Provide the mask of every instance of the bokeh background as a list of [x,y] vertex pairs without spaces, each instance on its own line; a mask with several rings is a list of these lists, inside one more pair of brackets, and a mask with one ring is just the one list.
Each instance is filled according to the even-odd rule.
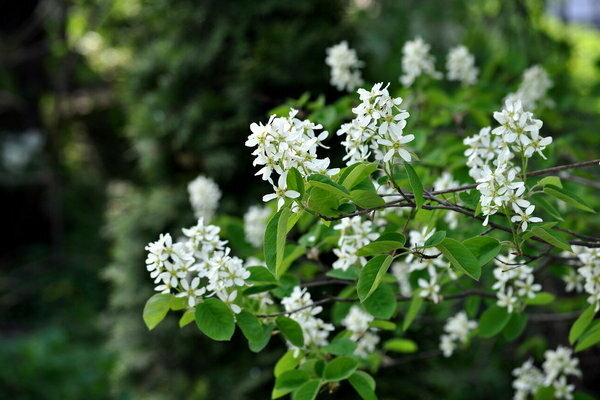
[[[522,72],[531,65],[542,64],[554,79],[555,108],[542,117],[571,142],[598,147],[600,99],[600,1],[486,0],[202,0],[71,0],[26,0],[4,3],[0,10],[0,201],[3,216],[0,265],[0,399],[268,399],[272,382],[272,366],[283,350],[275,348],[254,355],[237,336],[231,345],[211,342],[190,326],[180,330],[173,318],[149,333],[141,319],[142,306],[153,290],[144,267],[144,245],[163,231],[173,231],[193,220],[185,186],[200,173],[216,179],[224,194],[219,211],[241,216],[267,188],[252,176],[251,157],[243,144],[251,122],[266,119],[269,110],[307,93],[314,99],[321,93],[329,104],[341,96],[329,83],[329,71],[324,62],[326,47],[347,39],[366,63],[363,74],[367,82],[388,81],[398,87],[403,43],[419,35],[432,44],[433,53],[441,60],[450,47],[463,43],[474,53],[481,72],[480,97],[494,104],[518,85]],[[464,399],[511,398],[511,370],[521,363],[491,341],[449,359],[411,359],[377,375],[380,398]],[[600,360],[595,371],[584,370],[586,390],[599,394]],[[540,335],[517,348],[517,355],[553,339]],[[325,113],[321,116],[334,127],[338,116]],[[568,325],[553,330],[565,335]]]

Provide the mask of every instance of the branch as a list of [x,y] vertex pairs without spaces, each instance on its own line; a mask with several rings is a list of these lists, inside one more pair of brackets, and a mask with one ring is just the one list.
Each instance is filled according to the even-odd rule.
[[[361,301],[357,298],[346,298],[331,296],[316,301],[311,304],[289,311],[285,311],[269,314],[260,314],[255,316],[259,318],[272,318],[280,316],[285,316],[289,315],[324,304],[331,302],[342,302],[351,303]],[[442,300],[447,300],[460,299],[472,296],[477,296],[491,298],[496,298],[495,293],[486,292],[479,290],[471,290],[461,293],[453,294],[446,296],[442,296]],[[397,296],[397,301],[402,302],[411,301],[414,297],[406,296]]]

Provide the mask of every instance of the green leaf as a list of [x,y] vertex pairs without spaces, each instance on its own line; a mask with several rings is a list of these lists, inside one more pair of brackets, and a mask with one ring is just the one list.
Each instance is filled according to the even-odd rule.
[[201,332],[210,338],[217,341],[227,341],[231,339],[235,329],[235,323],[233,313],[227,305],[219,299],[213,298],[209,298],[196,307],[195,317],[196,323]]
[[481,302],[481,297],[477,296],[471,296],[466,299],[465,304],[465,310],[469,318],[473,318],[477,315]]
[[321,383],[317,380],[312,380],[303,384],[300,388],[293,392],[292,396],[292,400],[312,400],[316,399],[316,397],[320,388]]
[[384,199],[375,192],[367,190],[353,190],[351,193],[351,200],[360,207],[364,209],[368,209],[382,206],[386,204]]
[[277,246],[278,228],[279,222],[283,209],[273,215],[268,222],[265,232],[264,239],[264,252],[265,262],[269,271],[273,274],[275,274],[277,257]]
[[432,236],[427,239],[422,247],[424,248],[433,247],[434,247],[443,242],[443,241],[446,237],[446,232],[444,231],[438,231],[434,233],[433,232]]
[[275,389],[283,391],[292,391],[298,388],[302,385],[309,380],[309,376],[307,372],[300,370],[288,370],[283,373],[276,378],[275,383]]
[[501,332],[508,323],[511,318],[511,316],[506,309],[492,304],[481,316],[479,323],[479,335],[484,338],[490,338]]
[[529,305],[541,306],[546,305],[553,302],[555,300],[555,296],[552,294],[545,292],[540,292],[536,294],[534,298],[529,298],[526,300],[526,304]]
[[599,343],[600,343],[600,321],[596,321],[582,334],[575,349],[576,353],[577,352],[584,350]]
[[346,379],[352,375],[356,370],[358,366],[358,362],[352,358],[346,357],[338,357],[326,364],[324,369],[323,376],[325,380],[330,382],[334,381],[338,381]]
[[553,387],[551,386],[541,386],[536,392],[534,396],[534,400],[555,400],[555,391]]
[[398,233],[391,233],[389,234],[384,234],[376,240],[360,248],[356,253],[359,256],[372,256],[393,251],[394,250],[404,247],[405,241],[405,237]]
[[378,169],[377,164],[371,163],[358,163],[348,167],[349,172],[347,174],[343,174],[340,178],[340,183],[345,187],[350,190],[362,181],[370,176],[374,172]]
[[378,255],[369,260],[365,266],[360,271],[357,287],[357,291],[360,301],[363,302],[376,290],[389,267],[393,259],[390,255]]
[[283,275],[288,269],[294,261],[306,253],[306,248],[301,245],[296,245],[291,244],[285,245],[284,252],[284,257],[281,263],[279,270],[279,276]]
[[159,324],[165,317],[170,309],[171,300],[173,296],[170,294],[155,294],[147,300],[143,310],[143,319],[148,329],[151,330]]
[[272,326],[264,325],[262,328],[263,332],[261,338],[257,341],[250,342],[248,343],[250,351],[257,353],[261,351],[266,347],[270,340],[272,335],[271,334],[273,328]]
[[308,203],[308,208],[323,216],[332,217],[339,215],[339,211],[337,209],[339,202],[338,198],[332,195],[327,191],[318,187],[312,187],[310,191],[307,203]]
[[170,309],[176,311],[186,309],[188,306],[188,301],[187,297],[178,297],[172,296],[171,299],[170,305]]
[[559,221],[563,221],[564,220],[560,212],[551,202],[544,198],[540,195],[536,195],[532,196],[533,199],[535,204],[543,209],[551,215],[551,216]]
[[354,266],[350,266],[349,268],[345,270],[339,269],[333,269],[329,270],[326,274],[326,276],[339,279],[346,280],[357,280],[358,278],[358,273],[359,269]]
[[250,272],[250,276],[247,280],[253,283],[269,283],[278,284],[278,282],[274,275],[266,268],[262,266],[253,266],[246,269]]
[[186,326],[190,323],[194,321],[195,317],[195,310],[193,309],[187,309],[180,319],[178,324],[179,324],[180,329]]
[[334,355],[339,356],[347,356],[352,355],[355,350],[357,346],[356,342],[350,339],[346,338],[336,338],[329,344],[323,347],[322,349],[327,352]]
[[304,344],[304,338],[302,329],[300,325],[294,320],[288,317],[282,316],[278,316],[276,320],[277,327],[290,343],[297,347],[302,347]]
[[424,191],[422,183],[420,179],[411,165],[407,163],[404,163],[405,169],[407,173],[409,181],[411,187],[414,195],[414,200],[418,209],[420,209],[424,202],[423,193]]
[[267,224],[267,227],[265,232],[264,247],[265,262],[269,271],[278,279],[284,272],[284,262],[286,238],[289,227],[288,221],[291,213],[289,207],[285,207],[273,215]]
[[403,330],[406,331],[410,326],[419,312],[424,300],[419,294],[419,291],[415,291],[415,293],[413,293],[413,297],[409,306],[409,308],[405,316],[403,323]]
[[250,313],[246,311],[241,311],[236,317],[238,325],[242,331],[248,342],[259,342],[263,337],[263,328],[260,322],[257,317]]
[[417,352],[418,348],[417,344],[413,341],[408,339],[400,338],[396,338],[388,340],[384,344],[384,349],[395,352],[402,353],[412,353]]
[[395,331],[397,327],[396,324],[390,321],[380,320],[374,320],[369,323],[369,327],[375,328],[377,329],[391,331]]
[[510,341],[514,340],[520,336],[526,327],[527,323],[527,314],[523,313],[512,313],[509,321],[506,325],[503,330],[503,334],[506,340]]
[[319,174],[313,174],[308,177],[308,182],[311,186],[320,188],[328,192],[332,195],[340,199],[345,198],[349,198],[350,194],[349,190],[345,188],[345,187],[334,182],[327,176]]
[[537,183],[542,186],[551,185],[561,188],[563,188],[562,183],[560,178],[556,176],[548,176],[543,178]]
[[378,287],[363,303],[364,309],[376,318],[387,319],[391,318],[395,311],[397,303],[395,295],[390,285],[384,284]]
[[495,258],[501,249],[501,245],[499,241],[493,237],[485,236],[478,236],[462,241],[465,246],[477,259],[479,266],[482,267]]
[[581,336],[592,321],[595,315],[595,305],[590,305],[577,319],[572,326],[569,333],[569,341],[571,345]]
[[465,205],[466,205],[471,208],[476,208],[479,204],[480,195],[479,191],[478,191],[474,189],[469,191],[461,192],[459,193],[459,197]]
[[301,198],[304,194],[305,190],[304,185],[304,181],[301,174],[296,168],[293,167],[288,170],[286,181],[288,190],[293,190],[301,194]]
[[274,368],[274,376],[276,377],[280,376],[284,372],[293,369],[298,365],[304,355],[300,351],[296,356],[294,355],[295,351],[294,350],[290,350],[284,354],[277,362]]
[[595,213],[595,210],[588,205],[580,198],[572,193],[568,193],[563,189],[557,186],[551,185],[546,185],[542,191],[547,194],[557,198],[563,201],[568,204],[580,209],[591,213]]
[[451,263],[454,267],[463,272],[475,280],[479,280],[481,273],[481,267],[478,260],[465,245],[451,238],[446,238],[441,243],[436,246]]
[[560,249],[572,252],[572,249],[569,243],[557,234],[551,231],[544,228],[537,226],[531,227],[531,232],[536,236],[542,239],[546,242]]
[[362,371],[355,371],[348,379],[352,387],[353,387],[363,400],[377,400],[377,397],[375,393],[375,382],[373,378],[367,373]]

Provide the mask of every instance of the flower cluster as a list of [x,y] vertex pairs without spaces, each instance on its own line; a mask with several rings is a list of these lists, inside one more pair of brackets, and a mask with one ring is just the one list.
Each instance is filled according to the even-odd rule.
[[460,81],[463,86],[472,85],[476,83],[479,71],[477,67],[475,67],[475,61],[474,57],[465,46],[458,46],[451,49],[448,54],[446,63],[447,75],[447,79],[453,81]]
[[[524,182],[518,178],[518,174],[524,171],[528,159],[536,152],[544,158],[542,152],[552,141],[551,137],[544,138],[539,135],[539,131],[542,125],[542,121],[534,118],[531,112],[524,111],[520,102],[507,101],[503,110],[494,113],[494,117],[501,125],[493,130],[489,127],[481,129],[479,133],[465,139],[463,143],[469,147],[464,154],[468,157],[467,164],[470,168],[469,175],[475,179],[478,184],[477,189],[481,194],[480,201],[482,214],[486,216],[484,226],[488,223],[489,216],[503,210],[508,213],[508,209],[512,208],[515,214],[512,218],[512,222],[518,223],[522,231],[526,230],[529,223],[542,222],[540,218],[532,216],[535,207],[526,198],[526,187]],[[512,161],[516,155],[520,156],[523,168],[516,166]]]
[[389,84],[383,87],[383,83],[376,83],[370,91],[363,89],[358,90],[361,103],[351,111],[357,116],[348,123],[342,125],[337,132],[338,136],[345,135],[345,139],[341,144],[345,146],[346,154],[344,158],[348,165],[361,161],[366,161],[373,153],[375,160],[386,162],[386,163],[398,155],[406,162],[411,162],[411,155],[406,149],[406,144],[414,140],[414,134],[404,135],[404,130],[409,113],[399,108],[403,98],[392,98],[388,90]]
[[582,264],[577,270],[571,269],[565,278],[567,285],[566,290],[569,291],[586,292],[589,296],[587,300],[590,304],[594,305],[596,313],[600,308],[600,249],[596,248],[590,248],[579,246],[572,246],[573,252]]
[[331,84],[341,91],[345,90],[349,92],[360,86],[363,82],[359,68],[364,65],[358,58],[355,50],[350,48],[345,40],[325,50],[327,54],[326,63],[331,69]]
[[247,285],[246,280],[250,274],[243,265],[243,261],[239,258],[230,256],[230,250],[219,237],[220,228],[213,225],[205,225],[201,217],[195,226],[182,230],[185,238],[180,241],[173,243],[170,234],[161,234],[157,241],[149,243],[146,247],[147,252],[146,265],[151,277],[157,285],[154,290],[164,293],[176,292],[176,297],[185,297],[190,308],[201,302],[201,297],[217,296],[231,307],[232,311],[239,313],[242,309],[234,302],[237,296],[237,289]]
[[402,61],[402,68],[403,74],[400,78],[400,82],[405,86],[411,86],[418,77],[422,75],[428,75],[436,79],[441,78],[442,74],[435,70],[435,60],[434,56],[430,54],[430,45],[421,38],[419,37],[411,41],[406,42],[403,47],[402,52],[403,56]]
[[325,323],[322,319],[315,317],[323,310],[321,306],[313,306],[313,302],[310,294],[306,289],[296,286],[288,297],[282,298],[281,303],[284,307],[286,312],[290,312],[290,318],[294,319],[301,326],[303,333],[305,346],[323,346],[327,344],[329,332],[333,331],[335,327],[331,324]]
[[246,241],[256,247],[262,246],[264,239],[264,234],[268,220],[272,212],[267,207],[251,206],[244,215],[244,230]]
[[362,221],[361,216],[355,216],[351,218],[342,219],[333,229],[340,231],[340,236],[337,243],[338,247],[332,250],[338,259],[332,265],[334,269],[347,270],[350,266],[355,265],[363,266],[366,262],[366,258],[357,256],[356,254],[357,250],[375,240],[380,234],[373,232],[373,223],[370,221]]
[[548,74],[541,66],[535,65],[526,70],[523,75],[522,81],[517,91],[508,95],[506,100],[515,101],[520,100],[525,109],[529,110],[533,110],[541,100],[543,100],[547,92],[553,85],[553,83]]
[[478,325],[476,321],[470,321],[463,310],[452,317],[449,317],[444,327],[445,334],[440,337],[440,347],[445,357],[450,357],[454,352],[459,344],[464,345],[468,342],[470,335],[477,326]]
[[341,323],[351,334],[350,339],[357,342],[357,347],[354,352],[357,356],[366,357],[374,351],[380,339],[376,332],[378,330],[369,326],[369,325],[375,318],[363,310],[359,306],[353,305],[346,316]]
[[[288,190],[286,181],[287,173],[291,168],[296,168],[304,177],[313,174],[322,174],[335,175],[340,169],[329,169],[330,158],[317,159],[317,148],[328,135],[328,132],[324,131],[316,135],[315,131],[322,129],[322,125],[313,123],[308,120],[301,120],[296,117],[298,111],[292,109],[287,117],[281,117],[271,116],[266,125],[254,123],[250,126],[251,132],[245,144],[248,147],[256,147],[252,154],[256,157],[253,164],[263,166],[256,174],[273,185],[274,193],[263,196],[263,201],[267,202],[274,199],[278,199],[278,209],[284,204],[286,198],[296,199],[300,195],[297,191]],[[280,175],[277,183],[275,185],[272,176],[274,172]]]
[[547,350],[544,355],[546,359],[542,365],[543,371],[533,365],[533,361],[529,359],[521,366],[513,370],[514,379],[512,387],[516,390],[514,396],[514,400],[525,400],[530,396],[534,396],[541,387],[552,387],[554,390],[554,397],[557,399],[564,399],[569,400],[573,399],[574,385],[568,384],[567,380],[568,376],[581,376],[581,372],[578,367],[579,360],[572,357],[572,350],[562,346],[558,346],[556,350]]
[[222,194],[217,184],[211,179],[204,176],[199,176],[188,184],[187,188],[189,194],[190,202],[196,218],[201,218],[207,222],[212,220]]
[[507,256],[499,256],[495,261],[496,267],[493,272],[496,281],[492,287],[497,291],[497,304],[501,307],[506,308],[509,313],[522,311],[525,307],[526,300],[534,298],[537,292],[541,291],[542,288],[540,284],[535,283],[535,279],[533,273],[533,268],[530,267],[517,260],[515,255],[511,253]]

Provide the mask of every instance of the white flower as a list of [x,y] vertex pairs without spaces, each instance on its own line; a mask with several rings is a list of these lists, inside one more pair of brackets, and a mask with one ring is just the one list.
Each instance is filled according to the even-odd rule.
[[515,208],[515,211],[519,214],[512,217],[511,220],[513,222],[521,222],[521,229],[523,232],[527,230],[528,223],[536,223],[543,222],[542,218],[531,216],[531,215],[535,208],[535,205],[531,205],[524,211],[519,208]]
[[402,68],[403,74],[400,78],[400,82],[405,86],[410,86],[414,83],[415,79],[422,75],[428,75],[436,79],[440,78],[441,74],[435,70],[434,61],[435,63],[435,58],[429,53],[430,49],[430,45],[425,42],[419,37],[411,41],[407,41],[404,45],[402,51],[403,55],[402,62]]
[[356,264],[363,266],[366,262],[365,257],[358,257],[356,253],[358,249],[368,244],[372,241],[378,238],[379,234],[372,231],[375,227],[371,221],[363,221],[360,216],[343,219],[333,229],[340,231],[340,236],[337,243],[338,248],[333,249],[333,253],[337,256],[337,260],[332,265],[334,269],[346,270],[351,266]]
[[395,153],[390,147],[402,150],[396,152],[405,158],[410,159],[410,154],[405,150],[403,145],[413,140],[413,135],[403,136],[403,132],[409,113],[399,107],[402,102],[402,98],[392,98],[389,94],[388,88],[389,84],[384,87],[382,83],[377,83],[370,90],[360,89],[358,91],[361,103],[352,110],[356,117],[348,123],[342,125],[336,135],[346,135],[342,143],[346,149],[346,154],[347,166],[359,161],[367,161],[372,155],[375,160],[391,159]]
[[512,93],[507,96],[507,100],[520,100],[526,110],[533,110],[542,99],[543,101],[547,92],[553,85],[553,83],[544,69],[540,65],[535,65],[526,70],[523,75],[522,81],[516,93]]
[[445,357],[450,357],[454,352],[457,346],[456,343],[453,338],[449,335],[442,335],[440,338],[440,349]]
[[363,84],[359,68],[364,65],[358,58],[354,49],[349,48],[347,41],[343,41],[338,44],[331,47],[326,50],[327,56],[325,61],[327,65],[331,67],[331,84],[341,91],[351,91]]
[[427,297],[431,298],[434,303],[439,303],[441,299],[440,292],[440,287],[437,283],[435,279],[431,279],[428,281],[422,278],[419,278],[417,283],[421,289],[420,294],[421,297],[427,298]]
[[225,303],[229,306],[234,313],[237,314],[241,312],[241,307],[236,304],[233,303],[235,300],[237,296],[237,291],[235,290],[229,293],[220,291],[221,292],[217,292],[217,296]]
[[350,310],[346,316],[341,322],[345,328],[353,333],[353,336],[358,337],[362,336],[369,328],[369,323],[374,320],[374,317],[368,313],[364,311],[358,306],[355,305],[350,308]]
[[396,153],[406,162],[411,162],[411,154],[404,148],[404,144],[411,142],[415,138],[412,134],[404,136],[403,135],[402,129],[405,124],[404,120],[402,125],[396,124],[391,125],[391,129],[389,132],[389,139],[381,138],[377,140],[378,143],[390,148],[385,154],[383,161],[387,163],[391,160]]
[[477,322],[468,320],[466,313],[462,311],[448,319],[444,327],[445,334],[440,337],[440,347],[445,357],[450,357],[456,348],[458,343],[463,344],[467,343],[471,333],[477,326]]
[[[301,289],[297,285],[289,296],[282,299],[281,303],[284,307],[286,312],[290,312],[302,309],[301,311],[291,313],[289,317],[298,322],[302,329],[304,338],[304,343],[306,347],[314,345],[319,346],[323,346],[328,343],[327,339],[330,332],[334,330],[333,325],[326,323],[322,320],[316,317],[323,309],[319,306],[313,306],[313,302],[310,294],[305,288]],[[288,343],[291,348],[295,347]]]
[[267,207],[251,206],[244,215],[244,231],[246,240],[255,247],[259,247],[263,244],[264,234],[268,220],[271,214],[271,212]]
[[164,293],[176,292],[176,296],[187,298],[188,307],[193,307],[200,302],[202,297],[217,296],[227,303],[235,313],[239,313],[241,308],[233,303],[237,295],[237,288],[247,286],[246,280],[250,274],[241,259],[229,255],[230,249],[225,247],[226,241],[221,241],[219,237],[219,228],[213,225],[206,225],[203,218],[199,218],[195,226],[183,229],[184,236],[178,243],[173,243],[170,234],[160,235],[159,240],[145,246],[148,253],[146,261],[148,272],[156,285],[155,290]]
[[221,191],[215,182],[209,178],[201,175],[189,183],[187,187],[191,204],[195,214],[196,218],[202,218],[207,221],[210,221],[213,217],[221,197]]
[[198,288],[200,281],[199,277],[194,277],[190,283],[186,280],[181,280],[182,292],[176,295],[176,297],[187,297],[188,301],[188,305],[190,308],[195,306],[197,301],[196,299],[204,294],[206,290],[203,286],[202,288]]
[[513,382],[513,388],[516,390],[514,398],[516,400],[526,400],[529,395],[534,395],[537,391],[544,383],[544,375],[538,368],[533,365],[533,361],[529,358],[521,367],[514,369],[512,373],[516,378]]
[[474,57],[465,46],[457,46],[450,50],[447,57],[446,67],[448,71],[447,77],[449,80],[460,81],[464,87],[476,83],[479,71],[475,66],[475,61]]
[[287,173],[283,173],[279,178],[278,185],[274,187],[275,192],[270,194],[264,195],[262,199],[265,202],[267,202],[274,199],[278,199],[277,206],[278,210],[282,207],[285,202],[285,198],[293,199],[297,198],[301,195],[297,191],[287,190],[287,186],[286,179]]
[[571,384],[567,384],[567,376],[562,376],[554,382],[552,386],[554,387],[554,395],[556,399],[560,399],[573,400],[573,394],[575,386]]
[[523,147],[525,157],[529,158],[536,152],[544,159],[546,159],[542,152],[546,147],[552,143],[552,137],[546,137],[542,138],[537,130],[535,130],[530,132],[530,137],[523,135],[520,136],[520,140]]

